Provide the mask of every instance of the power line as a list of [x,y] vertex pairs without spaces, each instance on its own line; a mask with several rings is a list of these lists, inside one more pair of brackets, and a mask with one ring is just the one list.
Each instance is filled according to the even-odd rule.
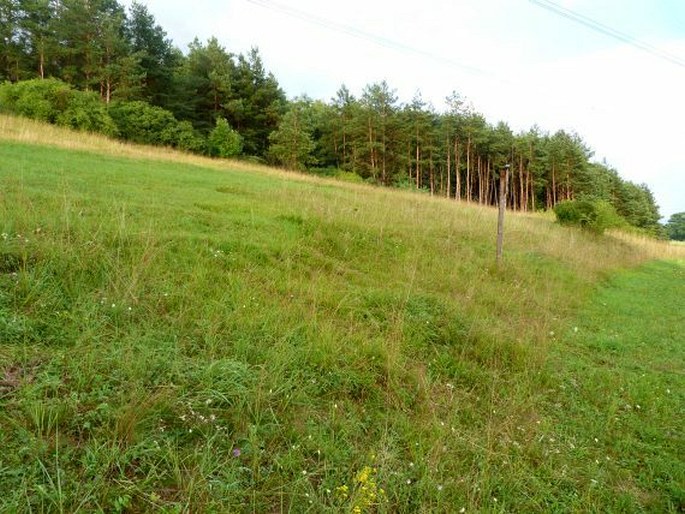
[[499,80],[492,72],[437,55],[433,53],[410,46],[403,43],[370,33],[351,26],[340,23],[302,11],[280,3],[269,0],[245,0],[249,3],[287,15],[327,29],[332,29],[350,36],[369,41],[377,45],[406,53],[410,53],[433,60],[475,75],[486,76],[490,78]]
[[[360,39],[403,53],[409,53],[423,57],[466,72],[472,75],[478,75],[491,82],[506,86],[520,87],[529,90],[535,90],[543,97],[549,96],[552,92],[550,88],[539,85],[512,81],[511,79],[477,67],[472,66],[393,40],[366,31],[306,12],[272,0],[244,0],[248,3],[292,17],[323,28],[333,30]],[[592,105],[584,107],[590,112],[605,111],[602,107]],[[571,103],[562,101],[556,104],[571,106]]]
[[634,37],[599,22],[589,17],[561,6],[551,0],[529,0],[534,4],[570,20],[574,21],[600,33],[631,45],[652,55],[658,57],[671,63],[685,68],[685,60],[673,54],[669,53],[650,44],[639,40]]

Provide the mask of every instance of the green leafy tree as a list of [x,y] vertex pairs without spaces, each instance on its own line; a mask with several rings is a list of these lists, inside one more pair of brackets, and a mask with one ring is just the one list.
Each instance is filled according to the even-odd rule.
[[104,102],[109,103],[114,98],[122,100],[132,100],[139,99],[141,95],[145,73],[140,63],[142,54],[132,51],[125,33],[125,16],[123,11],[103,12],[101,16],[99,40],[100,52],[100,65],[97,70],[100,82],[100,92]]
[[106,96],[102,90],[103,68],[113,57],[106,47],[104,33],[110,38],[113,31],[123,32],[124,10],[115,0],[61,0],[57,5],[55,27],[60,45],[60,75],[63,80],[83,90],[101,90],[102,97]]
[[670,239],[678,241],[685,241],[685,212],[681,212],[672,215],[666,225],[667,232]]
[[[406,142],[406,158],[407,178],[418,189],[424,187],[429,169],[429,155],[428,148],[430,141],[431,114],[426,110],[426,104],[418,91],[409,105],[405,106],[401,115],[401,120],[403,135]],[[431,189],[433,184],[432,177],[428,177],[428,182]]]
[[28,69],[26,71],[29,77],[33,78],[38,77],[42,79],[55,74],[58,70],[57,63],[59,48],[55,26],[55,3],[51,0],[24,0],[18,3],[22,8],[22,14],[19,24],[24,40],[24,51],[26,55]]
[[206,44],[201,43],[197,38],[189,45],[189,53],[177,75],[179,86],[184,93],[178,97],[173,110],[180,118],[189,120],[201,131],[208,132],[215,127],[216,120],[221,117],[226,117],[225,107],[232,99],[232,85],[235,68],[232,55],[213,37],[208,40]]
[[330,164],[347,171],[355,170],[357,162],[357,153],[355,149],[355,141],[354,120],[358,117],[359,103],[346,86],[342,85],[336,93],[336,96],[332,99],[330,117],[327,124],[328,136],[322,143],[327,144],[329,151],[334,157]]
[[24,78],[25,55],[20,33],[20,28],[21,10],[18,0],[0,0],[0,81],[8,80],[14,82]]
[[277,163],[294,170],[302,170],[315,162],[312,155],[315,146],[312,136],[312,121],[308,113],[309,105],[308,100],[301,100],[291,104],[290,108],[283,117],[277,130],[270,135],[271,145],[269,151],[270,157]]
[[227,158],[239,155],[242,151],[243,145],[241,136],[234,130],[230,126],[227,120],[223,118],[218,118],[215,127],[209,135],[208,140],[209,155],[216,157]]
[[244,150],[246,154],[262,157],[267,155],[270,133],[277,129],[281,117],[286,108],[286,102],[285,95],[273,74],[266,72],[261,58],[258,49],[252,48],[247,56],[239,55],[235,71],[235,77],[231,85],[231,99],[225,106],[226,117],[230,123],[244,138]]
[[632,226],[648,230],[656,230],[659,225],[660,214],[652,193],[646,184],[637,185],[628,181],[621,181],[617,193],[615,204],[618,213]]
[[167,108],[176,100],[175,96],[180,94],[174,81],[176,70],[181,64],[183,58],[179,50],[175,48],[162,27],[157,24],[154,17],[143,4],[134,1],[130,8],[126,23],[126,35],[129,42],[132,55],[138,56],[141,73],[141,84],[140,97],[154,105]]
[[386,185],[391,183],[392,175],[399,171],[395,166],[394,158],[396,155],[394,145],[400,142],[393,137],[397,127],[397,120],[395,116],[397,109],[397,99],[396,92],[390,88],[386,81],[366,86],[362,94],[361,103],[363,107],[363,114],[366,119],[367,130],[365,150],[368,174],[374,180]]

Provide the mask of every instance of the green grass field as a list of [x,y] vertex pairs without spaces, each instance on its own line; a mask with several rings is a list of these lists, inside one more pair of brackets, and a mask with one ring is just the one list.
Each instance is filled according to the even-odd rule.
[[496,211],[415,194],[321,180],[238,163],[215,161],[126,145],[4,117],[0,121],[0,459],[0,512],[460,512],[679,512],[685,509],[684,469],[685,335],[683,248],[613,236],[599,237],[556,226],[549,217],[511,213],[507,216],[504,266],[494,266]]

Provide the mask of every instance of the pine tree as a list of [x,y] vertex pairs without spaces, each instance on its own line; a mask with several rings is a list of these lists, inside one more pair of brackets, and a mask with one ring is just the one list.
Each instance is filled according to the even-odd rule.
[[182,55],[174,46],[161,26],[157,25],[154,17],[144,5],[134,1],[130,8],[126,27],[127,37],[130,43],[130,49],[131,53],[139,56],[139,62],[142,69],[143,78],[141,94],[142,98],[154,105],[166,108],[176,100],[174,96],[177,91],[174,82],[175,71],[182,61]]
[[309,165],[314,163],[312,156],[314,145],[312,137],[312,125],[308,110],[310,106],[306,99],[291,103],[289,109],[282,118],[277,130],[270,135],[270,144],[269,154],[275,162],[293,170],[304,170]]
[[21,39],[20,34],[21,9],[18,0],[0,0],[0,81],[8,80],[14,82],[24,78],[28,78],[25,73],[25,50],[24,43]]

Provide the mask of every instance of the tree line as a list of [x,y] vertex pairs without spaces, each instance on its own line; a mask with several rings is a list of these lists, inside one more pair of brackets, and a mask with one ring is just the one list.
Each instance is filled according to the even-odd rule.
[[511,171],[508,204],[521,212],[552,208],[561,202],[580,199],[606,201],[624,221],[647,232],[661,233],[658,208],[649,187],[624,180],[608,164],[593,162],[593,152],[578,134],[561,131],[549,134],[536,127],[515,134],[505,122],[491,124],[460,95],[452,92],[440,110],[424,101],[418,92],[410,102],[402,103],[387,82],[368,84],[357,98],[343,85],[329,102],[302,97],[288,100],[273,74],[266,70],[257,48],[244,55],[229,53],[214,37],[205,42],[194,39],[185,54],[176,48],[145,6],[135,2],[127,11],[115,0],[0,0],[0,82],[0,109],[142,143],[169,145],[194,152],[223,157],[243,155],[299,170],[357,178],[382,185],[416,189],[457,200],[493,205],[498,202],[498,175],[507,163]]

